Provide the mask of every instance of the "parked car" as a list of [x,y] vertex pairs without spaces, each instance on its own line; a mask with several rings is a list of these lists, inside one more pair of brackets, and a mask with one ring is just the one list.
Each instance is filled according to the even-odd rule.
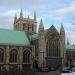
[[75,75],[74,73],[61,73],[61,75]]
[[71,68],[67,67],[66,67],[62,70],[61,75],[75,75],[71,70]]
[[58,70],[58,67],[56,66],[50,66],[47,68],[51,71],[55,71]]
[[51,66],[50,71],[55,71],[57,69],[53,67],[52,68]]
[[65,73],[71,73],[72,72],[68,67],[64,67],[62,71],[60,72]]
[[41,71],[44,72],[48,72],[50,70],[47,68],[41,68]]
[[62,73],[71,73],[71,70],[62,70]]
[[75,67],[73,67],[72,70],[72,72],[75,72]]

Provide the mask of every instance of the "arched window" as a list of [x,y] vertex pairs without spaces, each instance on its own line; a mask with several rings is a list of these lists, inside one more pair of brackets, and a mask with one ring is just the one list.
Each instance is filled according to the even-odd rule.
[[30,61],[30,52],[27,48],[23,53],[23,62],[25,63],[29,63]]
[[4,51],[1,47],[0,50],[0,61],[2,64],[4,56]]
[[10,62],[17,62],[17,55],[18,53],[16,49],[12,49],[10,52]]

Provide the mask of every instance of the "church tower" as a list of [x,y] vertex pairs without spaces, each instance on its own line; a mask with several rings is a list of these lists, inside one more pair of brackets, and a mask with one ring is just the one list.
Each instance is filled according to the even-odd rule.
[[46,67],[46,59],[45,61],[46,55],[46,47],[45,36],[43,23],[42,19],[41,19],[39,27],[39,42],[38,40],[39,46],[39,51],[38,55],[39,53],[38,58],[39,62],[38,66],[42,68],[45,67]]
[[66,60],[64,59],[66,59],[65,54],[66,53],[65,48],[65,31],[63,25],[61,23],[60,35],[60,43],[61,47],[59,48],[61,48],[61,52],[62,64],[62,69],[65,65]]
[[36,20],[37,22],[36,17],[36,12],[34,12],[34,16],[32,20],[28,15],[28,18],[24,17],[23,18],[23,13],[22,8],[20,12],[20,17],[18,19],[17,16],[15,16],[14,21],[14,30],[21,31],[25,31],[29,33],[36,32],[37,32],[37,23]]

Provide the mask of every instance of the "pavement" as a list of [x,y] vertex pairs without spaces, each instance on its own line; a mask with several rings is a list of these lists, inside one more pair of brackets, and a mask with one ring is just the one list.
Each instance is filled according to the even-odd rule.
[[44,75],[75,75],[75,72],[67,73],[61,73],[58,71],[52,71],[48,72],[42,74]]
[[42,74],[44,75],[61,75],[59,71],[49,71],[51,72],[46,72]]
[[75,75],[75,72],[70,72],[72,73],[61,73],[61,75]]

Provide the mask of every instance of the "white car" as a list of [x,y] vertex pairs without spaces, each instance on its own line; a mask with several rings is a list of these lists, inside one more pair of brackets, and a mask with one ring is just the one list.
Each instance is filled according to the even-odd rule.
[[71,75],[75,75],[75,71],[74,73],[73,71]]
[[75,72],[75,67],[73,67],[72,70],[72,72]]
[[72,70],[72,75],[75,75],[75,67],[73,67]]
[[74,73],[61,73],[61,75],[75,75]]
[[71,70],[70,71],[68,67],[64,67],[62,71],[61,75],[72,75],[72,71]]

